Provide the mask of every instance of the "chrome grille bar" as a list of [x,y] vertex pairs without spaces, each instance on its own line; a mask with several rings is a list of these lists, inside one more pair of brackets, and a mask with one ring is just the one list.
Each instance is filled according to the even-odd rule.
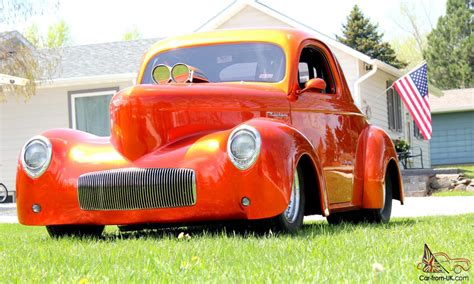
[[152,168],[141,169],[140,168],[126,168],[87,173],[82,175],[78,178],[78,198],[81,209],[86,210],[126,210],[179,207],[190,206],[196,203],[196,179],[194,170],[188,169]]

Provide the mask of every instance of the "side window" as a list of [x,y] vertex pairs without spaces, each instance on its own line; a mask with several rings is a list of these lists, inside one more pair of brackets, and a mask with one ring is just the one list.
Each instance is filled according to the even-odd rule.
[[[388,121],[388,125],[389,129],[394,131],[401,132],[402,130],[402,112],[401,101],[400,97],[393,87],[387,90],[387,105]],[[392,82],[391,81],[387,81],[386,83],[387,87],[391,86]]]
[[299,84],[300,88],[304,88],[306,82],[311,79],[315,78],[319,78],[323,79],[326,83],[327,87],[326,88],[325,93],[335,93],[336,91],[333,76],[331,72],[330,67],[326,58],[322,52],[316,48],[310,46],[303,48],[301,54],[298,67],[298,73]]

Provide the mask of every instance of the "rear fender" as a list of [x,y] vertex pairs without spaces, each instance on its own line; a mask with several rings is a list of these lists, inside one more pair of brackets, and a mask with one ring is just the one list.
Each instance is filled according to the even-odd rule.
[[394,184],[397,191],[393,193],[394,197],[399,199],[403,205],[403,189],[401,176],[396,153],[393,143],[388,135],[380,128],[370,125],[362,133],[359,139],[357,155],[355,194],[354,204],[360,205],[362,208],[373,209],[378,209],[384,206],[384,187],[385,177],[390,163],[390,171],[395,171],[392,176],[397,179]]

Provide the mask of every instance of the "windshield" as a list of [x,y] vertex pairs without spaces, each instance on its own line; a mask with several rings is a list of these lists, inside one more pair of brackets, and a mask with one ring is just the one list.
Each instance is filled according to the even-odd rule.
[[142,84],[153,84],[152,71],[155,66],[159,64],[165,64],[171,67],[178,63],[183,63],[198,69],[209,79],[209,82],[233,82],[238,81],[261,82],[279,82],[284,78],[285,72],[285,56],[283,50],[279,47],[273,44],[267,43],[238,43],[236,44],[223,44],[174,49],[158,54],[150,60],[143,75]]

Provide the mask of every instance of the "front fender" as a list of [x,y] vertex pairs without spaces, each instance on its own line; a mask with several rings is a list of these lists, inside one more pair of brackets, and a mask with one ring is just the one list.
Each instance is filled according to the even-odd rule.
[[[362,133],[359,140],[358,151],[358,159],[362,156],[362,163],[358,165],[358,172],[357,176],[361,176],[362,180],[360,184],[361,196],[361,207],[369,209],[378,209],[384,207],[384,184],[388,166],[391,161],[395,165],[398,180],[401,181],[400,171],[398,167],[398,161],[395,149],[393,143],[390,138],[384,130],[375,126],[369,125]],[[393,190],[399,190],[401,202],[403,203],[403,191],[400,185],[399,188]]]
[[[328,215],[328,203],[325,180],[322,176],[323,172],[319,159],[311,143],[303,134],[293,127],[274,119],[257,118],[247,121],[245,124],[255,127],[259,131],[262,138],[262,148],[257,167],[259,167],[262,175],[270,175],[272,180],[277,181],[283,197],[284,198],[278,207],[277,214],[282,213],[288,205],[290,197],[294,173],[302,156],[307,156],[312,164],[309,170],[316,177],[315,181],[314,188],[304,188],[315,193],[309,196],[319,196],[319,205],[323,215]],[[260,201],[265,203],[265,200]]]

